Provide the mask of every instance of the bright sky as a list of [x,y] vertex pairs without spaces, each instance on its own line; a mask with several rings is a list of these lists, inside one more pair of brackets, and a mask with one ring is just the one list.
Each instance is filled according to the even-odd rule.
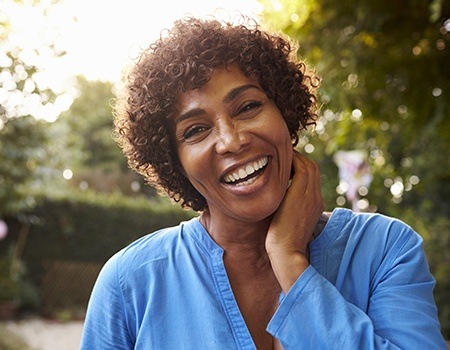
[[[92,80],[98,79],[118,82],[123,68],[145,47],[159,37],[160,31],[171,26],[174,20],[188,13],[200,16],[214,14],[221,18],[231,19],[239,12],[256,18],[262,7],[257,0],[165,0],[161,1],[141,0],[62,0],[50,6],[47,17],[43,18],[40,6],[45,8],[53,0],[42,0],[36,5],[21,6],[12,0],[0,0],[0,23],[4,20],[9,21],[13,32],[8,36],[9,41],[0,42],[0,67],[11,67],[12,60],[5,55],[16,47],[22,48],[18,55],[25,63],[45,68],[42,73],[35,73],[32,79],[28,78],[23,68],[15,67],[16,72],[11,72],[7,69],[0,74],[0,102],[6,109],[7,116],[25,115],[30,113],[36,117],[52,121],[72,104],[74,92],[67,91],[68,83],[73,76],[81,74]],[[61,94],[54,103],[45,103],[40,95],[33,92],[36,83],[41,90],[47,87]],[[67,52],[62,58],[54,60],[48,47],[48,43],[55,43],[56,47]],[[21,92],[15,88],[21,73],[26,80],[25,87]],[[0,25],[0,36],[3,29]],[[24,0],[24,4],[32,1]]]
[[71,72],[85,74],[88,78],[115,80],[119,78],[121,70],[130,58],[136,57],[140,49],[159,37],[161,29],[171,26],[174,20],[189,12],[195,15],[205,15],[217,12],[219,7],[232,14],[237,10],[253,16],[259,12],[260,6],[257,0],[165,0],[156,2],[148,0],[66,0],[60,10],[77,17],[76,23],[66,27],[61,33],[62,46],[68,51],[66,66]]

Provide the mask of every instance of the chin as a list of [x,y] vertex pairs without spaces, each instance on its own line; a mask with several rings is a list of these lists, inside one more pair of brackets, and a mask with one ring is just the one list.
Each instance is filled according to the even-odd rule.
[[[278,208],[281,201],[276,201],[277,204],[275,206],[273,200],[267,201],[262,205],[258,205],[254,207],[250,208],[240,208],[235,211],[236,215],[236,218],[238,218],[242,221],[247,222],[258,222],[266,220],[272,217]],[[271,205],[263,205],[269,203]],[[263,200],[260,201],[263,202]]]

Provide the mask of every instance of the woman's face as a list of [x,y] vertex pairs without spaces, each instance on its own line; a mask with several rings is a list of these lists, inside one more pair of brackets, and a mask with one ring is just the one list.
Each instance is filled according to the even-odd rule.
[[212,219],[223,219],[250,222],[262,220],[274,213],[283,198],[289,182],[293,153],[289,131],[279,110],[263,91],[258,82],[244,75],[236,66],[215,70],[210,81],[200,88],[182,93],[177,104],[177,113],[172,120],[175,140],[182,171],[192,184],[206,199]]

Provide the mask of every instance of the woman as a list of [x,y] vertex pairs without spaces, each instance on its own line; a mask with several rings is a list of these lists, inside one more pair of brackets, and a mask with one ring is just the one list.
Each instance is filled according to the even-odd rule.
[[315,164],[294,150],[300,130],[314,123],[318,78],[295,58],[295,51],[285,39],[262,32],[257,25],[232,25],[216,21],[187,18],[179,21],[144,53],[130,73],[124,96],[117,101],[115,123],[119,142],[131,166],[156,187],[162,189],[177,202],[200,213],[197,218],[143,237],[112,257],[100,274],[89,304],[81,349],[443,349],[433,292],[434,281],[429,272],[420,237],[402,222],[375,214],[355,214],[345,209],[335,209],[332,214],[325,213],[320,190],[320,172]]

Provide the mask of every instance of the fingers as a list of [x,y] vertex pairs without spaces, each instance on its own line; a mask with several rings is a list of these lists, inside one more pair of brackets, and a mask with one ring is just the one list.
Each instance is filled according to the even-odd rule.
[[302,155],[296,151],[294,151],[293,164],[293,168],[294,172],[293,176],[293,180],[296,180],[294,184],[295,185],[304,187],[305,191],[313,189],[316,190],[318,185],[320,188],[320,169],[317,163]]
[[283,200],[273,218],[266,240],[266,248],[268,252],[299,252],[306,252],[308,243],[313,239],[313,233],[319,219],[325,208],[324,201],[321,194],[320,171],[319,166],[311,160],[297,152],[294,152],[293,163],[293,174],[291,184],[288,189]]
[[291,192],[295,192],[295,195],[301,195],[302,197],[307,199],[319,209],[320,207],[320,214],[325,209],[325,205],[321,191],[321,179],[320,168],[318,164],[296,151],[294,151],[293,164],[294,173],[290,189],[293,187]]

